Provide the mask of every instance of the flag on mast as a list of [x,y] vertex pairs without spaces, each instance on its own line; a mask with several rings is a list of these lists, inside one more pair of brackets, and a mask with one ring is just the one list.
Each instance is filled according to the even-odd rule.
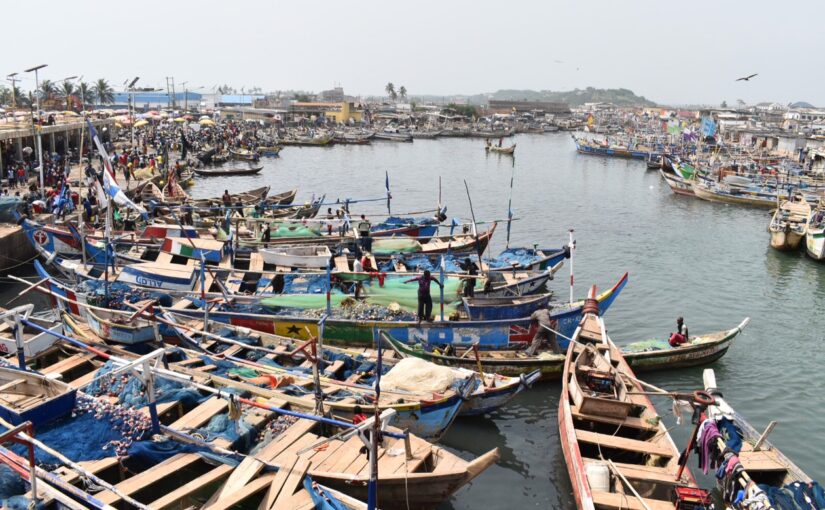
[[145,219],[149,219],[146,211],[128,198],[119,186],[115,177],[108,154],[100,140],[97,132],[91,122],[87,119],[90,136],[95,144],[104,162],[103,181],[103,188],[107,195],[111,197],[116,204],[129,207],[140,213]]
[[387,203],[388,215],[391,215],[391,201],[392,197],[390,191],[390,186],[389,182],[388,171],[385,170],[385,185],[386,189]]

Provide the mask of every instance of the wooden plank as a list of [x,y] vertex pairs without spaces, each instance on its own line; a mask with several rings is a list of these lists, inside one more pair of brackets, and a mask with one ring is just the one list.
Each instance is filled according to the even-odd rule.
[[788,467],[781,463],[777,458],[773,450],[747,451],[744,450],[739,452],[739,458],[742,465],[747,471],[775,471],[779,472],[788,470]]
[[[393,457],[386,456],[379,460],[379,472],[392,473],[416,472],[424,463],[430,455],[433,449],[431,444],[421,438],[411,438],[412,459],[407,460],[405,452]],[[383,459],[385,462],[383,468],[381,464]]]
[[212,505],[208,507],[203,507],[203,510],[207,508],[210,510],[226,510],[238,504],[247,498],[267,488],[275,477],[275,474],[266,474],[254,480],[239,490]]
[[185,430],[201,427],[209,422],[213,416],[225,411],[228,406],[228,401],[216,397],[211,397],[173,423],[170,427],[174,429]]
[[[592,495],[595,506],[601,508],[607,508],[619,510],[647,510],[633,494],[625,494],[593,491]],[[644,502],[650,510],[675,510],[674,504],[668,501],[656,500],[645,498]]]
[[258,457],[267,462],[269,462],[311,430],[317,423],[307,419],[300,419],[267,445],[259,452]]
[[315,510],[316,507],[309,493],[305,490],[300,490],[291,496],[286,503],[286,507],[292,510]]
[[189,482],[179,487],[173,491],[158,499],[149,504],[152,509],[161,510],[173,506],[179,506],[179,503],[188,496],[195,493],[208,485],[218,482],[222,479],[230,474],[234,469],[230,466],[222,464]]
[[643,419],[629,416],[623,419],[606,416],[581,413],[576,406],[571,406],[571,413],[573,418],[578,419],[610,424],[615,425],[620,425],[641,430],[659,432],[659,427],[655,425],[652,425]]
[[674,452],[667,448],[654,443],[597,433],[577,429],[575,432],[578,441],[616,449],[625,450],[646,454],[656,455],[667,458],[674,457]]
[[294,467],[287,477],[278,497],[275,502],[270,508],[270,510],[291,510],[293,507],[289,505],[289,501],[294,493],[300,488],[303,480],[310,467],[310,462],[299,458]]
[[[178,454],[155,466],[151,469],[138,474],[117,484],[116,487],[122,493],[129,495],[150,486],[156,482],[180,470],[184,469],[191,464],[201,460],[200,456],[193,454]],[[103,502],[109,504],[114,504],[120,500],[120,496],[108,491],[104,491],[96,496]]]
[[47,374],[52,374],[56,373],[62,375],[67,372],[80,366],[94,358],[94,355],[80,354],[75,354],[41,370],[42,373]]
[[339,272],[347,272],[351,271],[347,257],[343,255],[334,257],[335,270]]
[[283,459],[278,471],[269,488],[258,508],[258,510],[267,510],[274,504],[281,492],[281,490],[289,475],[292,471],[298,459],[295,455]]
[[296,455],[302,450],[311,446],[319,442],[320,438],[314,434],[310,433],[306,433],[293,443],[286,449],[273,459],[273,463],[279,464],[282,459],[289,455],[295,454]]
[[22,378],[18,379],[16,379],[0,386],[0,392],[2,392],[8,389],[26,382],[26,380]]
[[[622,475],[631,480],[647,480],[654,481],[658,483],[671,484],[675,485],[679,483],[675,478],[676,470],[663,467],[640,465],[614,462],[614,464],[619,470]],[[601,461],[588,459],[584,459],[584,463],[601,463]]]
[[[363,444],[358,437],[354,436],[345,442],[345,443],[339,450],[336,455],[331,457],[322,465],[317,465],[316,468],[319,471],[336,472],[344,472],[349,465],[353,462],[361,455],[360,450]],[[382,471],[386,473],[388,471]]]

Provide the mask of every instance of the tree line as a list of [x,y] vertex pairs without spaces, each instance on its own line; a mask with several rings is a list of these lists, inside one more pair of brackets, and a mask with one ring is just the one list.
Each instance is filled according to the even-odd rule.
[[24,107],[33,105],[36,101],[35,92],[41,101],[61,99],[66,101],[67,109],[72,102],[101,105],[112,104],[114,100],[114,90],[107,80],[99,79],[92,83],[83,82],[75,83],[68,81],[56,82],[47,79],[42,81],[37,91],[24,92],[18,85],[10,86],[0,85],[0,104],[9,105],[15,104]]

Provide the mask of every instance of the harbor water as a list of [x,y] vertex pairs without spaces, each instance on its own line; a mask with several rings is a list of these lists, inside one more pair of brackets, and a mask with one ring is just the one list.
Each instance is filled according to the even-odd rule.
[[[270,185],[273,193],[298,187],[296,203],[311,200],[311,193],[326,193],[328,200],[384,198],[385,171],[389,174],[393,214],[436,208],[441,178],[441,199],[450,217],[471,218],[464,182],[468,185],[477,221],[506,219],[512,174],[512,209],[517,220],[512,223],[511,246],[559,246],[567,242],[569,228],[575,229],[575,295],[580,299],[592,283],[601,290],[614,284],[626,270],[630,281],[604,319],[612,338],[618,344],[670,335],[677,316],[683,315],[692,335],[734,327],[748,316],[753,320],[724,358],[713,365],[725,398],[760,430],[772,419],[780,422],[769,438],[815,479],[825,474],[825,461],[814,440],[825,436],[825,423],[821,418],[825,398],[819,372],[825,360],[821,350],[825,328],[825,267],[798,254],[780,253],[769,248],[766,228],[770,218],[767,211],[705,202],[672,194],[657,172],[647,171],[643,162],[578,155],[569,134],[519,135],[504,142],[517,144],[515,157],[485,153],[482,139],[417,140],[413,143],[376,142],[368,146],[336,146],[324,148],[285,147],[279,159],[263,159],[264,171],[253,177],[197,178],[191,193],[198,198]],[[498,446],[502,460],[453,497],[444,508],[575,508],[559,444],[557,417],[560,383],[544,383],[517,397],[512,404],[487,418],[459,419],[442,443],[466,459]],[[702,386],[702,367],[644,375],[645,380],[666,389],[691,391]],[[668,400],[657,399],[656,403],[680,448],[688,441],[689,425],[675,426]],[[570,292],[566,266],[551,284],[557,299],[567,299]],[[385,214],[384,200],[353,205],[352,213]],[[505,247],[506,224],[500,223],[490,248],[494,254]],[[1,301],[5,303],[16,293],[4,281]]]

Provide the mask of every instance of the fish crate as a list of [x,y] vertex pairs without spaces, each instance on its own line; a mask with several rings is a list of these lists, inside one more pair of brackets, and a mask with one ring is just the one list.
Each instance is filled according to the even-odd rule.
[[706,510],[710,505],[710,499],[708,491],[698,488],[678,487],[674,489],[675,507],[676,510]]

